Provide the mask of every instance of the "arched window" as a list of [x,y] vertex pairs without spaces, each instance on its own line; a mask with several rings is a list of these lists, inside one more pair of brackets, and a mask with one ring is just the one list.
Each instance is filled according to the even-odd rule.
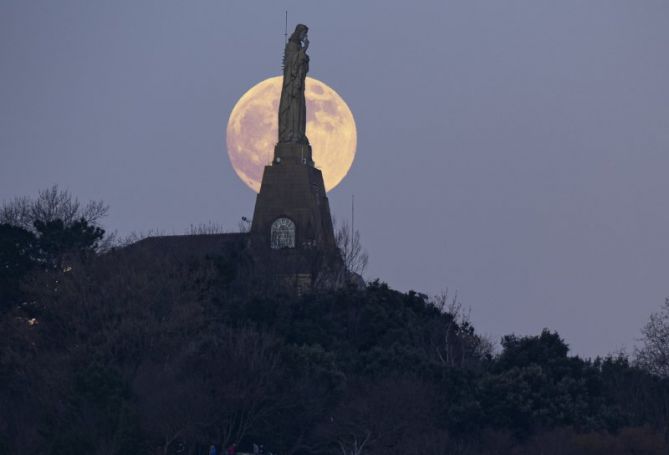
[[295,248],[295,223],[291,220],[287,218],[278,218],[271,224],[271,236],[270,245],[272,249],[291,248]]

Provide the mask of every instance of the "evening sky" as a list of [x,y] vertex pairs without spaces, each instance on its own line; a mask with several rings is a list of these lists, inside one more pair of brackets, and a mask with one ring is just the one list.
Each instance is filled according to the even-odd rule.
[[401,290],[413,289],[432,295],[447,290],[470,309],[476,329],[497,338],[505,333],[534,334],[547,327],[558,331],[577,353],[590,356],[632,347],[650,313],[657,310],[669,293],[669,8],[667,0],[621,1],[583,0],[435,1],[119,1],[109,2],[0,0],[0,202],[58,183],[82,199],[102,199],[112,207],[103,226],[122,235],[138,232],[184,233],[191,224],[214,222],[234,232],[241,216],[251,217],[256,196],[234,175],[225,150],[225,125],[233,105],[246,90],[263,79],[280,74],[285,10],[289,10],[289,27],[301,21],[310,27],[311,75],[333,87],[349,104],[358,126],[358,155],[348,176],[329,196],[332,210],[338,219],[350,219],[351,195],[355,195],[355,224],[371,257],[366,279],[378,278]]

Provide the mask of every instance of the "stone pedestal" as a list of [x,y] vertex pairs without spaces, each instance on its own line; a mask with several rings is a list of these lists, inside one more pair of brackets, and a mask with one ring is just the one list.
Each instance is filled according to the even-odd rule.
[[304,164],[313,167],[314,163],[312,159],[312,150],[310,144],[284,143],[278,143],[275,147],[273,164],[289,163],[294,164]]
[[[278,269],[275,273],[288,274],[310,274],[315,279],[314,275],[326,268],[337,268],[340,261],[336,246],[328,200],[321,171],[314,167],[311,152],[311,147],[307,144],[290,144],[276,144],[273,163],[264,169],[260,192],[257,196],[250,234],[251,247],[256,257],[266,266]],[[290,220],[294,226],[294,242],[287,242],[290,246],[277,247],[272,241],[272,224],[280,219],[280,226],[292,226],[285,219]]]

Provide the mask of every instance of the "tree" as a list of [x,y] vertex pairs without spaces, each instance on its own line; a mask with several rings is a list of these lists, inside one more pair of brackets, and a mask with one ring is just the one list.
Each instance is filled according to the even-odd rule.
[[0,224],[0,308],[8,307],[13,304],[15,304],[20,297],[20,283],[24,277],[34,267],[34,260],[37,249],[37,240],[35,235],[31,232],[16,226],[5,224]]
[[9,224],[0,224],[0,309],[4,310],[16,305],[22,301],[22,283],[31,271],[38,269],[46,269],[66,271],[64,265],[64,261],[67,257],[80,259],[95,253],[105,233],[101,228],[89,225],[83,218],[66,225],[60,218],[52,221],[45,222],[38,220],[34,222],[33,231],[27,230],[21,227]]
[[64,256],[75,255],[79,256],[93,253],[97,250],[100,241],[104,235],[104,230],[98,227],[92,226],[83,218],[65,225],[61,219],[45,222],[37,220],[34,224],[38,236],[39,254],[38,261],[44,266],[52,268],[62,268]]
[[222,326],[206,336],[200,336],[197,342],[193,341],[184,357],[181,369],[184,375],[191,371],[199,371],[199,380],[191,383],[192,400],[200,403],[195,424],[196,439],[203,444],[214,442],[220,446],[226,447],[233,443],[239,443],[248,434],[258,430],[259,426],[271,419],[282,405],[278,399],[280,387],[286,383],[278,366],[279,357],[277,341],[271,335],[248,329],[235,330]]
[[18,197],[0,207],[0,223],[4,223],[19,227],[29,231],[35,231],[35,222],[48,223],[59,219],[67,226],[82,220],[92,226],[98,226],[100,219],[108,214],[108,206],[101,201],[90,201],[84,205],[67,190],[61,190],[56,184],[51,187],[40,191],[35,199],[27,197]]
[[642,330],[643,339],[642,337],[643,346],[637,350],[636,355],[638,364],[652,373],[662,377],[669,378],[669,298],[667,298],[659,312],[651,314],[649,320]]
[[200,417],[201,409],[207,405],[207,401],[202,399],[202,394],[195,377],[184,375],[179,376],[179,372],[175,370],[181,358],[169,363],[159,364],[155,362],[145,361],[139,367],[133,382],[133,390],[137,397],[139,413],[142,425],[148,436],[156,446],[160,446],[163,455],[170,453],[170,448],[180,441],[192,436],[194,425]]
[[361,243],[359,231],[351,228],[349,224],[345,220],[339,227],[335,220],[335,240],[347,271],[361,275],[367,266],[368,262],[368,255]]
[[509,369],[516,367],[523,367],[531,365],[538,365],[544,367],[553,367],[567,361],[568,357],[569,347],[562,339],[557,332],[551,332],[545,328],[539,336],[532,336],[518,337],[514,335],[503,336],[502,343],[503,350],[497,361],[498,368]]
[[446,291],[434,297],[430,303],[446,316],[446,321],[441,335],[436,343],[435,350],[442,364],[451,367],[463,367],[480,366],[483,359],[492,359],[494,352],[494,343],[489,339],[479,334],[476,334],[470,318],[470,311],[465,311],[458,299],[457,294],[449,301],[448,292]]

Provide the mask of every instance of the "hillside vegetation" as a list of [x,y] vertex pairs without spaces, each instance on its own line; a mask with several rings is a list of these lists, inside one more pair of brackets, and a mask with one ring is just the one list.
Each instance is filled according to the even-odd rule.
[[253,443],[262,444],[266,453],[285,454],[653,454],[668,453],[669,381],[632,365],[624,355],[588,361],[572,355],[560,335],[548,330],[531,337],[505,336],[497,354],[467,321],[449,312],[447,306],[416,292],[401,293],[376,280],[365,287],[295,296],[255,289],[247,271],[244,246],[221,255],[180,262],[133,247],[100,251],[104,234],[94,220],[75,219],[36,226],[0,225],[0,259],[3,265],[0,324],[0,454],[31,453],[60,454],[147,454],[207,453],[211,444],[249,451]]

